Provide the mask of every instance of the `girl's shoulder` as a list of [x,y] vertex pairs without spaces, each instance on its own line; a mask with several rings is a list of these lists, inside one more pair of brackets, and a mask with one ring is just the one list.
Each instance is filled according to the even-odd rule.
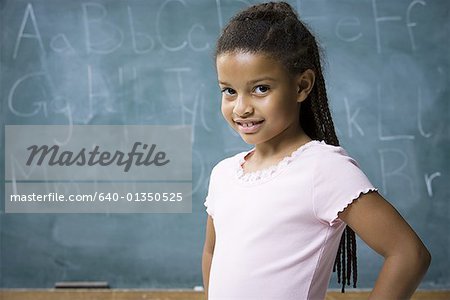
[[340,156],[348,156],[347,152],[341,145],[337,146],[327,143],[323,140],[313,140],[301,146],[293,152],[292,156],[298,156],[314,158],[318,157],[320,158]]
[[316,154],[325,155],[329,154],[330,155],[344,155],[348,156],[348,152],[340,145],[338,146],[330,144],[327,144],[325,141],[321,140],[317,143],[316,142],[317,147],[312,147],[311,152],[311,153]]
[[348,153],[346,149],[342,145],[337,146],[325,143],[321,143],[319,147],[315,147],[314,151],[310,151],[312,157],[314,161],[314,165],[318,173],[320,170],[327,173],[332,169],[334,173],[340,170],[343,171],[349,168],[354,168],[354,166],[360,168],[360,165],[356,158]]
[[301,148],[302,149],[296,151],[296,153],[292,159],[299,162],[299,167],[303,167],[304,163],[308,161],[316,168],[330,171],[330,167],[337,166],[341,166],[350,163],[354,164],[358,164],[354,158],[350,156],[346,149],[343,146],[339,145],[338,146],[326,143],[324,140],[313,140]]
[[324,141],[319,141],[321,142],[317,144],[319,146],[315,147],[312,147],[311,151],[308,152],[313,156],[318,157],[320,161],[325,161],[328,159],[332,159],[330,160],[342,158],[353,159],[344,147],[340,145],[336,146],[337,145],[328,144]]

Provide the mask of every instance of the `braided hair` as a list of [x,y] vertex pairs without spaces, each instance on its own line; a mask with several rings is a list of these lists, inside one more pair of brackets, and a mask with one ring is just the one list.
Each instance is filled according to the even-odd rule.
[[[301,73],[308,69],[312,69],[315,73],[315,83],[307,98],[302,103],[299,111],[300,125],[306,134],[313,139],[325,140],[327,144],[338,146],[339,142],[336,135],[328,103],[326,88],[321,66],[321,58],[323,51],[308,27],[299,19],[297,14],[287,2],[268,2],[251,6],[235,15],[223,29],[216,45],[214,56],[215,61],[220,54],[236,52],[265,53],[276,59],[285,67],[289,74],[293,76]],[[342,293],[344,293],[346,283],[350,286],[350,276],[353,270],[353,287],[356,287],[357,275],[356,246],[355,232],[347,225],[341,238],[333,269],[334,273],[337,267],[338,283],[341,283],[342,275]]]

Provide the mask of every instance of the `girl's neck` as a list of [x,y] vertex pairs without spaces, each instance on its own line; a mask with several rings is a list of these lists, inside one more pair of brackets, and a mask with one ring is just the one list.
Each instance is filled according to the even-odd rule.
[[270,160],[278,158],[282,158],[289,155],[298,148],[312,140],[311,138],[302,131],[301,134],[291,138],[286,138],[282,140],[278,141],[261,143],[255,145],[255,149],[251,155],[253,161],[263,161]]

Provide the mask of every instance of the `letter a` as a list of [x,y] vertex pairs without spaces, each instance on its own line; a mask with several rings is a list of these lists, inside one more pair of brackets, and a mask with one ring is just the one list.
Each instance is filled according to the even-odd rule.
[[[13,55],[13,59],[17,58],[17,54],[21,41],[22,38],[32,38],[37,39],[42,50],[43,51],[45,50],[44,49],[41,37],[38,29],[36,20],[34,12],[31,3],[28,3],[24,16],[22,20],[21,27],[18,34]],[[29,17],[31,17],[32,24],[34,28],[35,33],[34,34],[28,33],[24,33],[24,30],[27,23]]]

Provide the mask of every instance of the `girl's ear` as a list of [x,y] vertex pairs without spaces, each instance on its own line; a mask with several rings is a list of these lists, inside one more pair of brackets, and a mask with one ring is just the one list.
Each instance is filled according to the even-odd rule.
[[297,78],[296,85],[297,83],[298,91],[297,102],[301,102],[305,100],[308,96],[312,89],[314,85],[315,79],[315,74],[313,70],[309,69],[307,69],[300,75]]

